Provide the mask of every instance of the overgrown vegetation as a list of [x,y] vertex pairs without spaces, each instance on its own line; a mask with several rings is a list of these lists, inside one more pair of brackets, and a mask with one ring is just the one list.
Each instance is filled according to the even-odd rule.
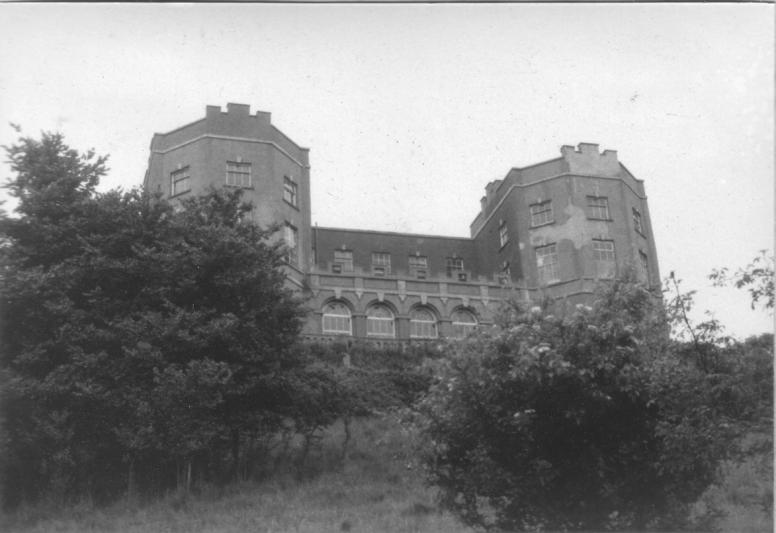
[[40,506],[20,509],[12,516],[0,517],[0,530],[29,533],[57,531],[63,533],[104,532],[131,533],[168,532],[203,533],[240,533],[251,531],[266,533],[377,532],[406,533],[474,533],[449,514],[439,510],[433,489],[426,486],[415,458],[415,434],[396,415],[388,414],[384,416],[354,419],[351,426],[351,443],[343,460],[340,447],[346,437],[340,421],[321,432],[302,472],[303,481],[298,480],[296,459],[302,451],[304,440],[298,436],[291,440],[285,453],[279,446],[272,451],[274,469],[265,472],[259,483],[250,481],[218,486],[209,484],[193,487],[188,497],[175,492],[144,504],[122,501],[106,506],[96,506],[83,502],[65,509]]
[[[761,439],[759,451],[772,447],[772,335],[739,344],[718,336],[718,324],[704,323],[699,331],[683,312],[692,299],[679,292],[667,296],[666,305],[640,285],[623,279],[601,289],[592,307],[580,305],[572,312],[554,316],[548,308],[510,309],[497,332],[484,332],[462,344],[451,346],[438,380],[421,404],[425,459],[430,481],[440,488],[443,504],[470,525],[508,530],[679,529],[713,526],[720,517],[712,506],[692,515],[693,505],[716,479],[723,460],[739,460],[754,452],[737,446],[756,433]],[[675,341],[667,334],[670,322],[692,329],[689,342]]]
[[[497,327],[462,340],[379,349],[362,343],[303,344],[297,341],[303,307],[284,285],[282,244],[272,240],[274,228],[262,229],[250,222],[239,194],[214,190],[176,205],[138,191],[95,191],[107,160],[68,148],[60,135],[44,134],[41,139],[22,138],[6,151],[16,177],[6,185],[19,202],[15,217],[0,215],[0,397],[2,504],[22,515],[32,509],[98,508],[119,500],[132,505],[166,505],[185,510],[233,487],[276,482],[314,485],[335,471],[367,467],[363,428],[380,428],[403,412],[405,427],[393,425],[376,442],[402,435],[402,450],[375,457],[374,473],[395,472],[396,459],[412,472],[412,492],[418,481],[417,460],[440,493],[440,504],[471,526],[512,530],[573,529],[745,529],[743,516],[757,515],[772,525],[773,335],[767,334],[740,342],[728,337],[714,317],[697,324],[690,319],[693,297],[671,273],[662,299],[632,280],[619,280],[601,288],[593,305],[568,309],[506,307]],[[745,269],[712,272],[712,281],[750,290],[753,304],[773,309],[773,259],[763,254]],[[424,515],[434,507],[425,500],[413,509]]]
[[236,476],[245,450],[260,436],[279,430],[305,364],[291,349],[299,331],[301,310],[292,293],[284,287],[281,245],[269,243],[270,232],[243,220],[249,206],[241,204],[238,194],[218,191],[184,201],[181,209],[137,191],[99,193],[94,189],[105,170],[105,159],[70,149],[59,135],[44,134],[41,140],[26,138],[6,149],[15,177],[6,185],[19,202],[16,217],[4,217],[0,222],[4,245],[0,251],[2,260],[3,476],[4,503],[11,506],[44,498],[109,500],[123,493],[158,493],[175,485],[188,490],[194,479],[213,480]]

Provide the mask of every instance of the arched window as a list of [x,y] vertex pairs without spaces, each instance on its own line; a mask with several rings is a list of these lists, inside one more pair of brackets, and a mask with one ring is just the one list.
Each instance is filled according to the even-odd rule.
[[395,329],[394,314],[387,306],[380,304],[376,304],[367,309],[367,336],[384,337],[395,337]]
[[352,335],[352,329],[351,314],[349,308],[344,304],[340,302],[330,302],[323,308],[322,325],[322,331],[326,334],[337,334]]
[[410,338],[437,338],[437,322],[434,313],[425,307],[416,307],[411,310],[410,315]]
[[478,324],[477,320],[471,312],[463,309],[459,309],[453,312],[452,317],[453,336],[456,338],[463,338],[467,336],[475,330]]

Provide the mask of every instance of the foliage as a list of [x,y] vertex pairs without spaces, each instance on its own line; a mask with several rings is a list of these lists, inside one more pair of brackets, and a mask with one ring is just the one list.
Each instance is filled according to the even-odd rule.
[[284,286],[282,247],[269,241],[272,232],[244,220],[250,206],[241,203],[239,194],[216,191],[184,201],[178,210],[166,201],[136,191],[97,193],[95,187],[105,171],[105,158],[75,152],[56,134],[44,134],[41,140],[23,138],[6,150],[16,176],[5,185],[19,201],[17,216],[0,219],[1,303],[3,394],[3,486],[7,505],[48,495],[55,497],[112,496],[127,486],[166,487],[177,472],[179,484],[190,485],[193,474],[218,476],[206,470],[215,457],[233,456],[233,464],[239,460],[242,433],[270,432],[278,426],[287,392],[282,378],[301,364],[289,350],[300,328],[300,305]]
[[537,307],[523,312],[513,310],[503,329],[480,335],[452,348],[448,361],[422,404],[425,461],[430,481],[440,488],[443,503],[469,524],[511,530],[556,529],[611,529],[680,528],[686,526],[687,509],[713,480],[716,469],[735,433],[720,421],[708,375],[673,351],[660,301],[640,285],[620,280],[601,290],[592,308],[580,306],[562,318]]
[[774,309],[774,257],[768,254],[766,250],[762,250],[746,267],[740,268],[733,273],[727,268],[714,269],[709,276],[715,286],[724,286],[731,285],[740,289],[745,288],[749,292],[751,299],[751,306],[754,310],[758,305],[762,305],[765,309]]

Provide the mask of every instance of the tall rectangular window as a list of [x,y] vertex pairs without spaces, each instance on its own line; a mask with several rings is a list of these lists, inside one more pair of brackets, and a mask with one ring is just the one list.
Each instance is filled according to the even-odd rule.
[[616,266],[615,259],[614,242],[610,240],[605,240],[597,239],[592,241],[593,254],[596,265],[597,277],[602,278],[614,278]]
[[248,188],[252,187],[251,174],[251,168],[252,166],[250,162],[241,162],[227,161],[226,176],[226,185],[229,186]]
[[409,269],[410,275],[419,279],[426,279],[428,270],[428,265],[427,256],[409,256],[408,259]]
[[639,275],[645,282],[649,280],[649,267],[648,263],[649,263],[647,254],[642,251],[639,251],[639,264],[640,270]]
[[189,167],[187,166],[174,171],[170,174],[171,182],[171,197],[189,191],[191,187],[190,180]]
[[389,253],[381,252],[372,252],[372,271],[374,276],[383,276],[390,275],[391,271],[391,257]]
[[463,259],[455,257],[446,257],[446,273],[447,277],[460,278],[461,273],[465,275],[463,271],[464,270]]
[[587,196],[588,208],[588,218],[594,219],[609,220],[610,218],[608,202],[608,197],[592,196]]
[[640,234],[644,234],[641,214],[636,208],[632,208],[634,228]]
[[551,199],[540,203],[533,204],[529,206],[531,221],[531,227],[535,227],[551,223],[554,221]]
[[284,228],[284,238],[287,249],[287,261],[291,264],[298,264],[298,229],[286,221]]
[[504,247],[509,241],[509,234],[507,226],[505,221],[501,221],[499,228],[499,237],[500,247]]
[[344,272],[353,272],[353,252],[348,250],[335,250],[334,252],[333,271],[337,273]]
[[298,207],[298,187],[296,183],[290,178],[288,176],[284,176],[284,180],[283,199],[288,203],[294,207]]
[[544,246],[538,247],[535,250],[539,280],[541,284],[547,284],[560,281],[559,267],[559,263],[556,244],[555,243]]

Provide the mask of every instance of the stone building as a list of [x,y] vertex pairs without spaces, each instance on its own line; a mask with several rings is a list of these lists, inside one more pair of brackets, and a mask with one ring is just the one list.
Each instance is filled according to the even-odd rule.
[[383,341],[463,336],[475,328],[490,325],[497,310],[507,298],[528,302],[548,298],[564,300],[573,304],[587,301],[598,283],[632,269],[653,287],[660,284],[655,245],[643,182],[634,177],[611,150],[600,152],[597,145],[562,146],[560,157],[522,168],[511,168],[504,178],[487,184],[479,212],[470,225],[470,236],[457,238],[439,236],[311,226],[309,149],[299,146],[272,124],[269,112],[251,113],[248,105],[228,104],[226,113],[217,106],[207,106],[205,117],[167,133],[154,135],[144,186],[174,199],[203,192],[213,185],[244,188],[244,198],[254,203],[254,220],[263,225],[277,223],[289,249],[287,271],[289,282],[308,297],[309,315],[303,332],[308,336],[328,339],[342,336]]

